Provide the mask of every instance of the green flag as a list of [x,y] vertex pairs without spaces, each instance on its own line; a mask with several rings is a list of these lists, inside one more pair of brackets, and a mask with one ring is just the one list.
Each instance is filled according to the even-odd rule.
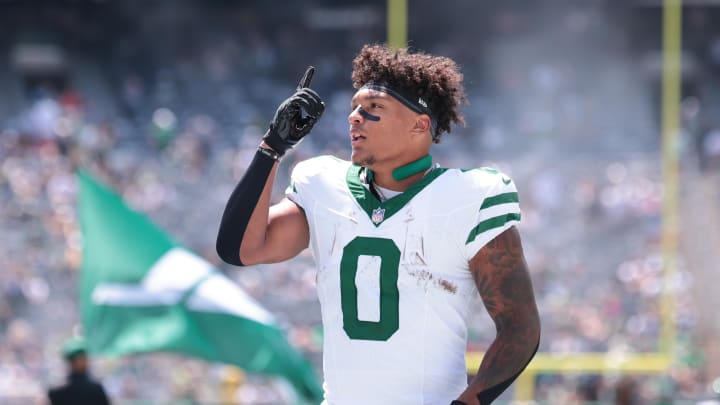
[[79,217],[84,242],[81,281],[81,300],[83,324],[89,351],[97,354],[120,355],[139,352],[168,351],[183,353],[212,361],[236,365],[247,371],[280,376],[290,381],[304,399],[316,403],[321,402],[322,392],[313,370],[301,355],[290,346],[271,315],[240,288],[203,259],[178,244],[141,214],[129,209],[118,195],[85,173],[79,172]]

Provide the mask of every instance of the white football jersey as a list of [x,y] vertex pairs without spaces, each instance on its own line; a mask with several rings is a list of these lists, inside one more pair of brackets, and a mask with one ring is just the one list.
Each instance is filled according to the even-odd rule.
[[495,170],[485,168],[468,170],[433,168],[419,181],[402,193],[383,202],[378,201],[363,181],[364,169],[330,156],[321,156],[299,163],[293,171],[291,184],[286,191],[287,197],[304,209],[309,224],[311,247],[317,266],[317,287],[321,306],[324,334],[323,358],[325,399],[326,405],[447,405],[467,387],[465,356],[467,341],[467,323],[477,291],[468,266],[469,260],[490,240],[520,220],[517,190],[511,179]]

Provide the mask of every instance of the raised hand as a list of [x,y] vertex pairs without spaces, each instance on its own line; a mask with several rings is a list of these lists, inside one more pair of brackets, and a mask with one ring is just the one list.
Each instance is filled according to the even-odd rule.
[[280,156],[284,155],[286,151],[292,148],[306,136],[324,112],[325,105],[319,95],[313,90],[309,88],[315,69],[313,66],[309,66],[300,81],[294,94],[285,100],[278,108],[272,120],[268,131],[263,138],[264,142],[269,146]]

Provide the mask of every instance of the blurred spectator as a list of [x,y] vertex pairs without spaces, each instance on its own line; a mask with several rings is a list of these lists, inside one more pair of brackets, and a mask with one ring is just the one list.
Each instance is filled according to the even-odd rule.
[[588,375],[580,378],[577,384],[577,400],[583,402],[598,402],[601,398],[601,391],[603,387],[603,380],[602,376],[594,375]]
[[638,392],[638,387],[636,381],[633,377],[625,376],[618,381],[615,386],[615,405],[640,405],[641,403]]
[[699,139],[699,155],[700,167],[703,172],[720,171],[720,128],[711,128],[701,133]]
[[48,395],[51,405],[109,405],[110,402],[102,385],[91,378],[89,374],[87,353],[84,343],[81,339],[74,338],[69,340],[64,344],[63,351],[63,356],[67,362],[69,371],[67,383],[62,386],[50,389]]

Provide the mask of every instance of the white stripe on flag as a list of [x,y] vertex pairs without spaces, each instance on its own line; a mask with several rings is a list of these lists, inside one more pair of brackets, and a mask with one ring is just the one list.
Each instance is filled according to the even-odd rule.
[[188,309],[207,312],[225,313],[243,317],[265,324],[274,324],[273,316],[242,290],[223,275],[218,273],[210,274],[215,271],[208,262],[191,252],[177,246],[164,254],[151,268],[139,284],[117,283],[99,283],[92,292],[93,302],[99,305],[126,306],[161,306],[178,304],[191,289],[195,288],[187,303]]
[[263,324],[275,324],[274,317],[241,289],[221,274],[215,274],[204,281],[196,290],[188,302],[188,308],[197,311],[225,313],[231,314],[250,319]]

